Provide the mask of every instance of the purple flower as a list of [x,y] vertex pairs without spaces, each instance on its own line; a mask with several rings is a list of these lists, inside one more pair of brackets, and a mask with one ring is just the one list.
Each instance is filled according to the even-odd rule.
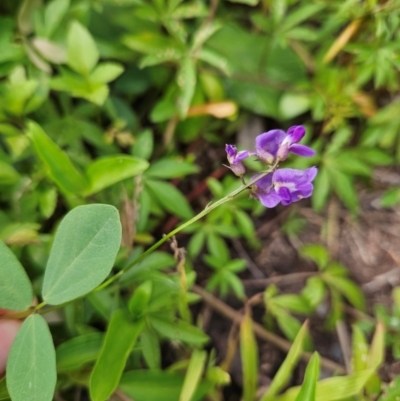
[[313,189],[312,181],[313,181],[318,171],[317,167],[312,167],[305,170],[288,169],[279,169],[274,172],[267,175],[256,182],[252,189],[251,195],[259,200],[265,206],[271,208],[276,206],[280,202],[285,206],[300,200],[311,196]]
[[281,199],[283,205],[288,205],[292,203],[311,196],[313,190],[313,186],[312,182],[316,176],[318,171],[317,167],[312,167],[305,170],[299,170],[287,168],[276,170],[273,175],[273,181],[274,189]]
[[[272,208],[279,204],[281,200],[280,196],[276,192],[273,185],[273,172],[265,176],[257,181],[254,185],[251,190],[251,196],[256,199],[260,201],[265,207]],[[251,178],[254,180],[259,174]]]
[[305,128],[302,126],[293,126],[288,129],[287,133],[280,129],[271,130],[256,137],[256,154],[260,160],[268,164],[273,164],[276,160],[283,161],[288,157],[289,152],[306,157],[310,157],[315,155],[315,151],[307,146],[298,144],[298,142],[305,136]]
[[225,148],[227,154],[227,158],[229,162],[231,170],[232,170],[234,174],[240,177],[244,175],[246,171],[244,166],[241,161],[250,156],[251,153],[248,151],[237,151],[236,146],[227,144]]

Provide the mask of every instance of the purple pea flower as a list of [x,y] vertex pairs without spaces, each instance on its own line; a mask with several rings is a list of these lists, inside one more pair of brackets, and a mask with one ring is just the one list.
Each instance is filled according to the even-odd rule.
[[316,176],[318,171],[317,167],[312,167],[305,170],[301,170],[286,168],[276,170],[273,175],[273,181],[274,189],[281,199],[283,205],[288,205],[292,203],[311,196],[313,190],[313,186],[312,182]]
[[242,160],[243,160],[248,157],[251,153],[248,151],[237,151],[236,146],[227,144],[225,148],[227,154],[227,158],[230,165],[230,168],[236,176],[242,177],[245,174],[246,170],[243,164],[242,165]]
[[252,196],[259,200],[265,206],[270,208],[274,207],[281,202],[285,206],[300,200],[311,196],[313,189],[312,181],[313,181],[318,171],[317,167],[312,167],[305,170],[288,169],[290,168],[279,169],[274,172],[269,174],[257,181],[252,189]]
[[285,160],[290,152],[300,156],[310,157],[315,155],[315,151],[307,146],[298,144],[298,142],[305,136],[305,128],[302,126],[291,126],[286,133],[282,130],[276,129],[268,131],[256,137],[256,154],[260,160],[268,164],[273,164],[276,160],[281,161]]
[[[254,198],[260,201],[265,207],[272,208],[276,206],[281,202],[281,198],[276,192],[273,185],[273,173],[270,173],[258,180],[251,189],[250,195]],[[254,176],[253,175],[252,180],[259,176],[258,174]]]

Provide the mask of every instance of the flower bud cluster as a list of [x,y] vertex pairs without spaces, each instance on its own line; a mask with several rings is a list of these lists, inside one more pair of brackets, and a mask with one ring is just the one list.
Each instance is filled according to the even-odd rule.
[[[251,156],[255,156],[259,161],[271,167],[271,172],[257,180],[251,188],[251,195],[258,200],[265,206],[271,208],[280,203],[284,205],[288,205],[301,199],[310,197],[313,190],[313,181],[318,171],[316,167],[312,167],[305,170],[289,169],[291,168],[276,169],[278,164],[286,159],[290,153],[305,157],[311,157],[315,155],[315,151],[309,147],[304,145],[298,144],[305,135],[305,128],[302,126],[292,126],[286,132],[278,129],[271,130],[256,137],[255,146],[255,152],[246,150],[238,152],[235,145],[226,145],[227,157],[232,171],[236,175],[242,178],[246,172],[243,160]],[[260,174],[253,176],[252,180],[255,180]]]

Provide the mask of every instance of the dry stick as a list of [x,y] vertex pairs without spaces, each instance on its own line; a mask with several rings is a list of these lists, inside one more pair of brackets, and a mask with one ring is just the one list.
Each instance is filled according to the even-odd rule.
[[[199,286],[195,285],[191,288],[191,290],[201,296],[204,301],[211,306],[214,310],[233,321],[240,321],[242,318],[238,312]],[[292,344],[276,335],[267,331],[259,324],[253,321],[253,328],[255,333],[258,337],[271,343],[287,353],[290,349]],[[331,360],[321,357],[321,365],[325,368],[329,370],[344,374],[346,371],[344,367]],[[308,361],[313,354],[309,352],[303,352],[301,357],[304,361]]]
[[283,275],[261,279],[247,279],[243,280],[243,284],[247,287],[263,287],[267,286],[271,284],[290,284],[297,283],[300,281],[318,274],[317,272],[297,272],[299,273],[294,273]]

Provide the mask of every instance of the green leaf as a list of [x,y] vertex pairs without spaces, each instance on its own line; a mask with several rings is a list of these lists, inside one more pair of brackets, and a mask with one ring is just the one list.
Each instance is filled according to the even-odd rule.
[[52,401],[56,383],[56,365],[55,352],[52,338],[46,322],[42,316],[36,314],[30,316],[25,320],[12,345],[7,364],[7,387],[10,395],[13,401]]
[[90,75],[89,82],[100,83],[107,83],[114,80],[120,75],[121,75],[124,70],[123,66],[117,63],[110,62],[106,62],[98,65]]
[[368,357],[368,368],[377,370],[380,365],[384,362],[385,354],[385,327],[383,323],[379,321],[376,328],[372,341]]
[[278,308],[274,314],[277,320],[279,327],[287,338],[292,341],[296,338],[297,335],[301,328],[301,324],[298,319],[287,313],[284,309]]
[[228,0],[233,3],[238,3],[245,4],[251,6],[256,6],[259,2],[259,0]]
[[321,277],[328,285],[332,287],[338,291],[347,298],[350,303],[356,308],[360,310],[365,310],[365,298],[363,293],[359,286],[354,283],[349,279],[344,277],[340,277],[329,273],[324,273]]
[[300,253],[302,257],[308,258],[314,261],[322,271],[325,269],[329,262],[329,256],[328,252],[324,246],[317,244],[306,244],[301,248]]
[[105,279],[111,270],[121,243],[121,225],[117,209],[111,205],[93,204],[78,207],[69,212],[61,222],[56,233],[45,272],[43,286],[43,299],[49,304],[58,305],[79,297],[91,291]]
[[32,303],[33,299],[33,290],[29,279],[24,269],[12,251],[0,239],[0,308],[18,311],[26,310]]
[[307,323],[304,323],[302,327],[298,333],[284,361],[275,375],[270,385],[264,394],[259,401],[265,401],[274,400],[278,392],[283,389],[290,379],[300,357],[303,350],[303,346],[307,333]]
[[400,395],[400,376],[397,376],[387,387],[385,393],[377,400],[380,401],[396,401],[399,399]]
[[[179,398],[184,380],[183,374],[172,372],[145,370],[133,370],[135,371],[126,372],[122,377],[121,382],[119,387],[123,392],[136,401],[177,401]],[[194,396],[191,401],[202,401],[211,387],[211,383],[202,381],[199,386]]]
[[299,393],[295,401],[315,401],[316,397],[315,397],[317,381],[319,377],[320,365],[320,360],[319,356],[316,351],[312,356],[307,366],[304,380]]
[[243,401],[253,401],[256,395],[258,379],[258,349],[253,330],[252,321],[250,315],[247,313],[244,317],[240,325],[240,350],[242,363],[243,381]]
[[280,100],[279,104],[279,108],[280,114],[285,120],[289,120],[300,115],[304,113],[310,109],[310,97],[304,94],[284,92]]
[[161,355],[160,344],[157,333],[156,334],[155,330],[147,326],[142,332],[140,340],[143,356],[146,362],[149,369],[160,369],[161,365]]
[[187,219],[191,218],[193,216],[193,212],[188,202],[185,198],[180,191],[170,184],[162,181],[156,180],[149,180],[149,179],[145,181],[145,186],[149,191],[166,210],[177,215],[178,216]]
[[61,21],[67,12],[70,4],[70,0],[52,0],[46,7],[44,13],[44,22],[46,37],[50,37],[59,26]]
[[206,343],[209,339],[207,335],[199,328],[188,323],[182,320],[171,321],[158,317],[154,317],[152,316],[150,321],[153,327],[163,336],[175,341],[180,341],[195,345],[202,345]]
[[363,333],[359,327],[355,325],[353,327],[352,350],[352,358],[351,362],[352,366],[352,371],[355,372],[362,371],[366,369],[368,364],[368,345],[366,341],[365,337]]
[[187,113],[193,97],[195,91],[196,83],[196,65],[194,60],[189,57],[185,57],[181,63],[181,65],[177,75],[177,84],[180,90],[178,101],[178,107],[179,113],[182,118],[186,117]]
[[[322,380],[317,383],[315,401],[332,401],[346,399],[359,393],[363,388],[373,373],[373,370],[366,370],[345,376],[335,377]],[[295,401],[300,391],[300,387],[293,387],[281,396],[276,398],[276,401]]]
[[26,132],[27,135],[32,141],[36,152],[39,157],[46,166],[48,170],[49,175],[52,179],[61,189],[63,191],[75,194],[81,193],[88,185],[85,177],[78,172],[66,154],[50,139],[39,125],[32,121],[28,121]]
[[328,168],[328,174],[331,181],[333,187],[336,193],[340,199],[352,212],[356,212],[358,208],[358,199],[357,194],[355,190],[354,185],[350,177],[340,171],[334,166]]
[[316,211],[322,211],[327,202],[331,187],[327,168],[322,166],[319,170],[319,172],[316,177],[314,183],[314,190],[312,196],[312,202],[313,206]]
[[187,162],[170,159],[162,159],[151,164],[150,168],[146,172],[146,176],[154,178],[166,179],[182,177],[199,172],[198,166],[192,164]]
[[66,371],[77,370],[87,363],[96,360],[100,351],[104,338],[104,334],[95,332],[75,337],[59,345],[56,350],[57,371]]
[[0,185],[12,185],[16,183],[20,180],[20,177],[18,173],[11,164],[9,164],[0,160]]
[[147,129],[142,132],[136,137],[136,141],[132,150],[132,155],[144,159],[148,160],[151,156],[153,152],[154,144],[154,139],[153,134],[151,130]]
[[89,183],[88,189],[85,191],[85,195],[89,195],[100,191],[105,188],[123,180],[140,174],[148,168],[149,164],[146,160],[137,158],[132,156],[122,155],[114,155],[96,159],[93,163],[89,165],[86,171],[86,176]]
[[10,396],[7,389],[5,377],[2,379],[0,379],[0,399],[1,401],[5,400],[9,400],[10,398]]
[[152,283],[149,279],[141,284],[135,289],[133,294],[130,299],[128,304],[128,308],[130,312],[134,317],[136,319],[142,316],[146,311],[149,301],[151,297],[152,289]]
[[179,397],[179,401],[191,401],[199,384],[206,360],[207,355],[206,351],[194,350],[190,360],[181,392]]
[[70,67],[77,72],[85,76],[88,76],[98,62],[99,56],[95,41],[87,29],[77,21],[73,21],[70,26],[67,36],[67,62]]
[[117,310],[113,315],[110,321],[99,357],[92,372],[90,380],[90,393],[92,401],[104,401],[108,399],[114,391],[118,385],[128,357],[135,343],[143,328],[144,322],[136,322],[133,324],[127,319],[123,310]]

